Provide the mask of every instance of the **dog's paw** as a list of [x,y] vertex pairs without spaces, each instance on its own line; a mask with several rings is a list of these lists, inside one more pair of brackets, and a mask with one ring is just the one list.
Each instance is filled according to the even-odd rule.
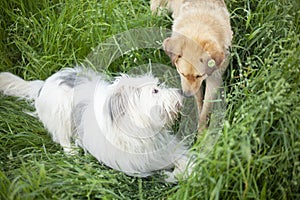
[[64,147],[63,149],[65,154],[71,156],[78,155],[79,153],[78,149],[71,147]]
[[175,184],[178,183],[178,180],[173,172],[167,171],[163,171],[162,174],[164,178],[164,179],[166,182]]

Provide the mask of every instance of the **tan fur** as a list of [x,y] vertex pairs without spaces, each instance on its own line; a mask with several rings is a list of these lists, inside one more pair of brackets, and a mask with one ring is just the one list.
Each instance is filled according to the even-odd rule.
[[[228,65],[229,48],[231,44],[232,36],[232,32],[230,24],[230,17],[225,4],[224,0],[151,0],[151,11],[156,12],[163,7],[165,7],[172,12],[174,20],[172,30],[172,35],[164,40],[164,50],[169,55],[179,74],[180,74],[182,89],[185,96],[194,96],[197,103],[199,117],[198,126],[198,132],[201,133],[203,129],[208,126],[209,117],[212,105],[211,100],[215,100],[217,90],[222,84],[222,76]],[[206,82],[205,97],[201,89],[204,79]],[[208,66],[208,61],[215,63],[215,66]]]

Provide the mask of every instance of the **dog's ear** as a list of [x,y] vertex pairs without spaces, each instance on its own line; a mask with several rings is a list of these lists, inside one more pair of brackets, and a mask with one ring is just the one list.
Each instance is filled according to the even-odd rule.
[[116,120],[124,115],[125,115],[127,106],[128,106],[128,98],[122,90],[121,89],[116,92],[112,94],[111,98],[108,100],[108,104],[109,114],[112,122],[116,121]]
[[223,51],[221,50],[220,49],[216,44],[216,43],[210,41],[206,41],[201,45],[203,45],[203,49],[207,52],[208,52],[210,56],[214,61],[217,67],[219,67],[223,62],[225,58],[225,55]]
[[163,46],[164,50],[166,53],[171,59],[173,65],[175,65],[177,61],[177,59],[181,57],[182,55],[182,50],[184,43],[184,39],[183,37],[173,36],[174,37],[169,37],[164,40],[163,42]]

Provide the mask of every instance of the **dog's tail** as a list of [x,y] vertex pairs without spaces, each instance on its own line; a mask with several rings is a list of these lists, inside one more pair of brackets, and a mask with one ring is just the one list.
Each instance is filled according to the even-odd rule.
[[19,77],[8,72],[3,72],[1,73],[0,74],[0,91],[4,94],[9,96],[13,96],[28,100],[35,100],[38,96],[41,89],[43,87],[44,81],[39,80],[31,81],[26,81]]

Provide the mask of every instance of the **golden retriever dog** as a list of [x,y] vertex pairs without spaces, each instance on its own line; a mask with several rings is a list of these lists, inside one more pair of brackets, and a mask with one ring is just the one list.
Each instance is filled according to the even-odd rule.
[[[194,96],[196,100],[198,109],[198,132],[201,133],[209,124],[209,118],[212,108],[213,100],[216,99],[217,90],[222,84],[222,76],[229,63],[229,48],[231,44],[233,34],[230,23],[230,16],[223,0],[151,0],[151,9],[153,13],[160,13],[162,8],[166,8],[172,12],[173,22],[172,31],[172,35],[164,40],[163,44],[165,52],[170,57],[180,76],[183,93],[187,97]],[[205,83],[205,94],[204,92],[203,80]]]

